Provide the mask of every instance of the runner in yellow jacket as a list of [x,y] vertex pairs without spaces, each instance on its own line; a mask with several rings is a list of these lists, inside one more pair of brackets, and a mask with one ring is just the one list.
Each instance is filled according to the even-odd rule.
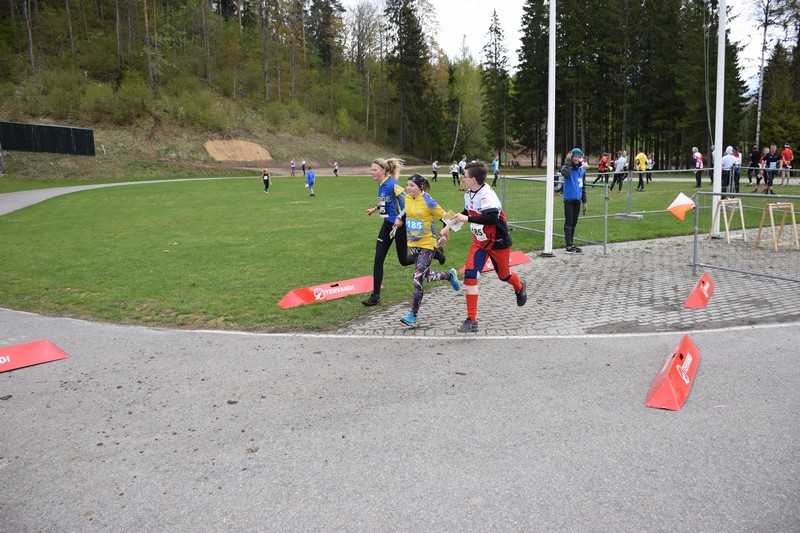
[[[413,327],[417,327],[417,316],[424,293],[423,282],[447,280],[455,291],[460,290],[460,285],[455,268],[447,272],[431,271],[430,266],[434,256],[437,243],[435,236],[436,230],[434,224],[436,219],[440,220],[447,214],[442,208],[429,194],[430,184],[424,177],[416,173],[409,177],[406,184],[405,209],[395,221],[395,227],[405,226],[409,246],[416,259],[413,281],[413,294],[411,312],[400,320],[405,324]],[[448,240],[443,236],[441,245]]]

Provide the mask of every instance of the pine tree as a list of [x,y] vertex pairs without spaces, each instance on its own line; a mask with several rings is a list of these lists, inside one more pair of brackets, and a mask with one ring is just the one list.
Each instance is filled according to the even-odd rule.
[[531,152],[531,165],[542,166],[542,155],[544,150],[547,113],[548,38],[547,15],[549,7],[546,2],[535,0],[527,0],[523,9],[521,46],[518,53],[518,67],[511,92],[511,130],[520,144]]
[[496,10],[492,14],[492,20],[488,32],[488,41],[483,48],[484,60],[481,73],[481,86],[484,97],[483,119],[486,129],[488,143],[494,151],[498,158],[502,158],[505,144],[505,134],[508,120],[509,86],[508,62],[507,51],[504,45],[504,35],[500,25]]
[[424,126],[426,119],[424,101],[423,97],[426,93],[428,58],[428,52],[418,17],[414,0],[391,0],[387,3],[385,11],[387,20],[393,21],[395,25],[392,29],[388,60],[389,78],[393,83],[396,93],[396,102],[398,106],[398,123],[399,145],[402,150],[413,151],[420,146],[417,134],[418,129]]

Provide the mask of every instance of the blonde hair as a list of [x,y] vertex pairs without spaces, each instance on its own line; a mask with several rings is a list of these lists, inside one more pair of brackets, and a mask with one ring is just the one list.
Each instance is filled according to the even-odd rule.
[[404,161],[400,159],[396,158],[392,158],[388,159],[377,158],[373,160],[373,164],[376,164],[385,170],[393,179],[398,180],[401,171],[403,167]]

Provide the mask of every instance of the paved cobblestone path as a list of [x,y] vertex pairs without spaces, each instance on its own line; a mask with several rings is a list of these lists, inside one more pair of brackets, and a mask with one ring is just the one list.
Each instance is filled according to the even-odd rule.
[[[528,301],[524,307],[517,307],[512,287],[498,280],[493,271],[481,276],[478,312],[480,331],[467,336],[514,336],[607,334],[683,331],[800,321],[800,288],[797,282],[784,281],[714,269],[708,270],[716,287],[707,307],[703,309],[689,309],[682,307],[703,272],[700,268],[695,276],[692,269],[693,238],[677,238],[609,245],[609,253],[604,256],[601,247],[585,247],[581,255],[566,255],[563,250],[555,250],[555,257],[545,258],[530,254],[532,262],[512,267],[527,283]],[[408,311],[408,303],[382,307],[343,328],[342,333],[354,335],[463,336],[455,330],[466,317],[464,289],[455,294],[446,282],[427,288],[416,329],[407,327],[399,321]],[[713,246],[736,246],[718,240]],[[795,252],[784,250],[782,254]]]

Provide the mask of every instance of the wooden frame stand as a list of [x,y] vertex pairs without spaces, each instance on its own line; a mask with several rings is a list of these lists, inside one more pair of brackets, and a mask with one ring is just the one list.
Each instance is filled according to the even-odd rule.
[[742,231],[743,240],[747,242],[747,237],[741,200],[737,198],[734,199],[723,199],[718,202],[712,223],[712,232],[709,236],[709,240],[714,236],[713,231],[716,227],[720,212],[722,212],[725,225],[726,242],[730,243],[730,233],[732,222],[738,208]]
[[[760,225],[755,244],[759,246],[761,236],[767,214],[769,211],[770,226],[772,230],[772,241],[775,252],[779,250],[779,246],[793,246],[795,250],[800,250],[800,241],[798,238],[798,232],[795,215],[794,206],[792,203],[771,203],[765,205],[763,211]],[[782,242],[782,236],[789,215],[791,215],[791,222],[793,241],[786,242]],[[782,215],[778,231],[776,233],[774,210],[782,211]]]

